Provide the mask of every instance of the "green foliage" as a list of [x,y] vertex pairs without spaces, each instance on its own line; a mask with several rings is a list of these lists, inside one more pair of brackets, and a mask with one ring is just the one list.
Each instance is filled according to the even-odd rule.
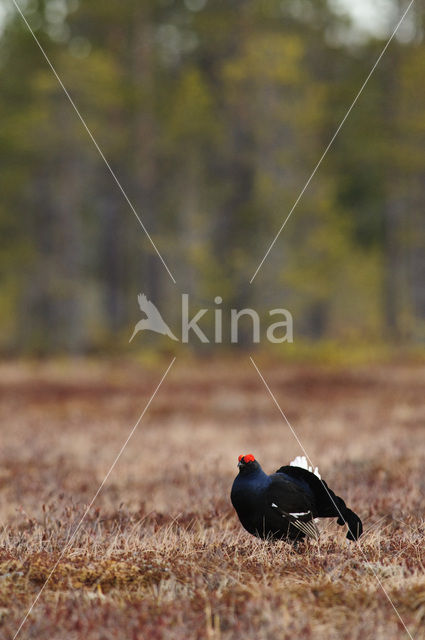
[[[262,312],[272,298],[293,311],[297,334],[307,339],[352,336],[422,342],[425,313],[425,234],[422,216],[424,201],[425,92],[422,83],[425,49],[418,36],[403,42],[394,40],[252,285],[248,281],[293,205],[384,44],[371,39],[355,47],[344,46],[338,36],[350,28],[346,19],[336,15],[326,1],[296,2],[193,3],[161,2],[55,2],[49,0],[22,5],[26,16],[134,206],[176,276],[180,290],[190,292],[194,300],[223,296],[223,308],[252,306]],[[18,14],[9,9],[0,42],[0,80],[2,87],[0,146],[0,233],[1,350],[9,352],[79,351],[115,348],[133,321],[136,295],[140,290],[162,305],[171,323],[179,321],[178,304],[165,271],[87,133]]]

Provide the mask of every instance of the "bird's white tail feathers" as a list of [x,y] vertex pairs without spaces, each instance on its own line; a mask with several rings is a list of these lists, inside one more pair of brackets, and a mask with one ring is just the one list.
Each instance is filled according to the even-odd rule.
[[313,473],[320,479],[322,479],[317,466],[313,469],[308,463],[307,457],[303,456],[297,456],[294,460],[290,462],[290,466],[294,466],[302,468],[307,470]]

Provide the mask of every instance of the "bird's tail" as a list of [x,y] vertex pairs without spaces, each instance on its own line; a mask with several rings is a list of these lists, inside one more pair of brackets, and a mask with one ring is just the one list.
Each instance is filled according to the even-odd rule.
[[348,527],[348,531],[346,537],[348,540],[355,541],[362,535],[363,531],[363,527],[361,519],[354,512],[347,507],[344,512],[340,511],[343,517],[339,516],[337,522],[338,525],[342,526],[347,523]]
[[309,471],[315,475],[321,480],[321,476],[319,472],[318,467],[312,468],[314,467],[310,466],[306,456],[298,456],[288,464],[290,464],[290,466],[293,466],[308,470],[306,471]]
[[343,499],[336,495],[321,478],[317,468],[313,471],[305,456],[299,456],[287,466],[277,470],[277,473],[285,473],[291,477],[300,479],[308,484],[315,497],[317,512],[314,516],[321,517],[336,517],[339,525],[347,524],[348,528],[347,539],[354,541],[358,539],[363,531],[362,523],[359,517],[347,507]]

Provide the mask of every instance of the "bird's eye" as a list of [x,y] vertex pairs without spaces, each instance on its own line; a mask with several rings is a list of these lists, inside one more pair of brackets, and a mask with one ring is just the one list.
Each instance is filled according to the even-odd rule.
[[242,461],[242,460],[244,456],[242,454],[238,456],[238,460],[239,462]]

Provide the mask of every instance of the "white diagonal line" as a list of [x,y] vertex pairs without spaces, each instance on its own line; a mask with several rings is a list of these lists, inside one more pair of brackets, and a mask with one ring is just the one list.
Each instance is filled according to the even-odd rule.
[[65,86],[41,44],[16,1],[17,0],[11,0],[32,36],[51,70],[64,92],[74,110],[98,152],[108,169],[115,182],[143,230],[174,284],[176,284],[176,281],[148,231],[122,186],[117,176],[110,165],[103,152],[93,135],[86,122]]
[[[277,408],[288,426],[297,442],[307,459],[310,465],[314,468],[314,466],[307,452],[285,414],[281,408],[277,400],[261,372],[251,356],[250,355],[250,360]],[[375,578],[398,618],[405,630],[410,640],[414,640],[391,598],[385,589],[379,577],[371,565],[369,563],[369,566]],[[320,479],[324,488],[343,521],[347,524],[349,531],[349,527],[332,497],[322,479]],[[365,561],[369,561],[359,543],[358,547]]]
[[390,44],[397,32],[404,19],[415,0],[411,0],[381,52],[354,99],[320,158],[289,212],[262,259],[250,281],[251,284],[262,266],[292,214],[328,152],[363,91]]
[[156,395],[171,368],[175,361],[176,357],[174,357],[162,377],[138,419],[129,434],[103,480],[85,511],[73,533],[63,548],[59,556],[44,583],[20,624],[13,638],[15,640],[20,632],[28,617],[37,603],[41,595],[51,578],[64,554],[74,539],[82,524],[98,496],[113,470],[123,452]]

